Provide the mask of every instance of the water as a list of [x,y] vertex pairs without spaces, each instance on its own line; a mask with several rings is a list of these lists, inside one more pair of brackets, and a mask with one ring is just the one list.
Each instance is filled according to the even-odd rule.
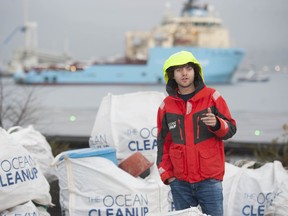
[[[92,129],[99,106],[103,97],[109,93],[114,94],[122,94],[140,91],[154,91],[165,92],[165,85],[88,85],[82,86],[78,85],[58,86],[23,86],[15,85],[11,78],[3,78],[5,88],[11,88],[23,93],[23,89],[33,90],[37,98],[39,114],[38,120],[33,126],[43,133],[49,135],[74,136],[89,137]],[[230,109],[232,116],[236,119],[238,128],[237,133],[230,141],[239,142],[269,143],[274,139],[278,137],[283,141],[283,125],[288,123],[288,73],[271,73],[269,82],[235,82],[229,85],[213,85],[212,87],[217,89],[224,97]]]

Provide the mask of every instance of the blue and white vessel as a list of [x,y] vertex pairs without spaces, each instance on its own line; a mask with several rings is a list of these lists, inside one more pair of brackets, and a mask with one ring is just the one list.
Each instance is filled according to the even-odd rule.
[[189,0],[184,6],[180,16],[165,16],[161,24],[148,32],[141,32],[137,31],[131,32],[127,32],[125,36],[125,56],[111,62],[96,62],[83,68],[78,68],[74,65],[65,69],[54,68],[52,69],[47,68],[42,70],[34,69],[27,71],[16,72],[13,77],[17,83],[30,84],[160,84],[164,83],[162,68],[164,61],[173,53],[183,50],[191,51],[203,66],[205,82],[208,84],[222,84],[231,82],[232,78],[238,67],[244,55],[243,49],[230,47],[229,31],[223,27],[221,19],[215,16],[209,6],[195,3],[193,0]]

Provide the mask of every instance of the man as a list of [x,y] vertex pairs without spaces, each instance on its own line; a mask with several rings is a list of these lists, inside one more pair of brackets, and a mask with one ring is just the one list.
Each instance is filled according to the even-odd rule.
[[230,138],[236,133],[236,122],[232,117],[225,101],[221,95],[214,89],[206,87],[204,83],[204,78],[201,66],[192,53],[185,51],[181,51],[170,56],[165,62],[163,68],[166,84],[166,90],[168,94],[159,108],[157,119],[158,133],[157,142],[158,148],[157,159],[157,163],[160,175],[163,182],[170,185],[174,204],[176,210],[180,210],[199,205],[205,214],[223,216],[223,203],[222,182],[224,174],[225,160],[223,140]]

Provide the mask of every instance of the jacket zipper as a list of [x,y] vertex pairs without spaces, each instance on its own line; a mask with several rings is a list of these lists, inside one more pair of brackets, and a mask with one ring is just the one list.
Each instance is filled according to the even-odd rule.
[[196,136],[198,140],[200,137],[200,116],[198,116],[197,119],[197,135]]
[[180,134],[180,139],[183,140],[183,135],[181,126],[180,121],[180,119],[178,119],[178,123]]

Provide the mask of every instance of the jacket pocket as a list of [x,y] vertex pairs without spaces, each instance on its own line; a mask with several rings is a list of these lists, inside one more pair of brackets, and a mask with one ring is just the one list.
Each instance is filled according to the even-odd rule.
[[213,148],[213,149],[202,150],[200,153],[199,157],[200,161],[200,168],[201,176],[205,178],[211,178],[219,174],[222,170],[222,161],[220,155],[220,154],[217,148]]
[[206,113],[205,109],[204,111],[200,112],[197,113],[193,115],[194,134],[194,143],[197,144],[213,137],[215,137],[214,133],[210,131],[206,125],[202,122],[201,118],[202,118],[204,113]]
[[185,157],[184,152],[178,149],[171,149],[170,152],[170,156],[171,162],[173,166],[173,172],[176,178],[182,179],[184,175],[185,172],[186,174],[186,168]]

